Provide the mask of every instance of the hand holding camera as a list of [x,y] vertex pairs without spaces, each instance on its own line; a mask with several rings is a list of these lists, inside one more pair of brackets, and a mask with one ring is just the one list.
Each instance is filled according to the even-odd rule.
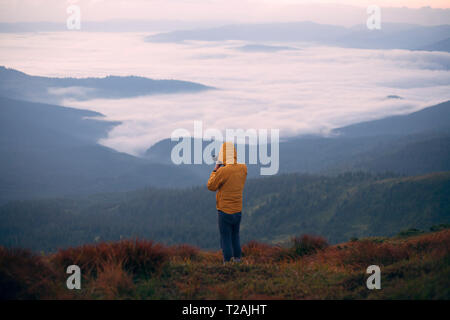
[[222,163],[223,162],[218,160],[218,156],[213,155],[212,157],[213,159],[216,163],[214,170],[215,171],[216,171],[221,167],[225,165]]

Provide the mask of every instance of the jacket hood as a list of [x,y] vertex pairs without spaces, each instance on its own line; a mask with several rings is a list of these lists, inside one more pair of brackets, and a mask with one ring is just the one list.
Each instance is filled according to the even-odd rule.
[[237,163],[237,154],[236,149],[233,143],[231,142],[226,142],[222,144],[218,157],[218,160],[222,162],[224,164],[232,164]]

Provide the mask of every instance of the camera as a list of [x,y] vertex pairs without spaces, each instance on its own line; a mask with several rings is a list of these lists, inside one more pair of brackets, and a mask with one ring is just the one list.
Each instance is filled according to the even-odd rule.
[[217,156],[213,154],[212,157],[212,158],[215,162],[217,166],[218,164],[220,167],[224,166],[223,162],[219,160],[218,161],[218,156]]

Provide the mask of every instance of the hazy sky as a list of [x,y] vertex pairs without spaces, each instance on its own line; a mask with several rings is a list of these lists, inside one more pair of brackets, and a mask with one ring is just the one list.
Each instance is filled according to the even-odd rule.
[[[410,20],[419,19],[414,16],[419,14],[422,18],[426,15],[431,22],[436,19],[436,11],[442,16],[443,10],[432,10],[432,8],[450,8],[450,0],[342,0],[338,1],[310,0],[125,0],[0,0],[0,22],[45,21],[64,22],[67,16],[66,9],[72,3],[78,4],[82,12],[82,18],[86,21],[99,21],[113,19],[141,19],[162,20],[166,19],[185,20],[212,20],[216,19],[242,22],[302,20],[306,19],[314,21],[345,24],[346,21],[359,21],[358,15],[364,15],[368,5],[378,5],[383,8],[402,7],[414,8],[431,7],[431,8],[412,10],[407,14],[396,11],[395,15],[401,20],[403,15]],[[385,14],[388,20],[396,19],[390,11]]]

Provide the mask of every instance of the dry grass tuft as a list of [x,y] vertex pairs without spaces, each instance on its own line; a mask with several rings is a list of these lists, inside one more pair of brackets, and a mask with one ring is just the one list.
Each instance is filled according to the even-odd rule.
[[94,245],[87,245],[58,251],[52,258],[53,262],[60,266],[66,267],[73,264],[78,265],[83,271],[83,275],[97,276],[103,265],[110,263],[122,263],[123,269],[131,274],[137,274],[147,276],[159,270],[169,257],[169,250],[161,244],[156,244],[152,241],[140,240],[124,240],[114,243],[102,243]]
[[47,299],[55,295],[60,289],[59,283],[63,280],[58,278],[57,274],[50,264],[41,256],[34,254],[27,250],[21,249],[12,249],[0,247],[0,300],[19,299],[24,299],[28,300],[33,299]]
[[133,281],[133,277],[129,274],[123,269],[123,263],[119,262],[118,263],[110,262],[102,266],[98,273],[97,277],[90,287],[94,295],[98,295],[100,298],[109,300],[114,299],[118,297],[128,297],[132,295],[135,289],[135,285]]

